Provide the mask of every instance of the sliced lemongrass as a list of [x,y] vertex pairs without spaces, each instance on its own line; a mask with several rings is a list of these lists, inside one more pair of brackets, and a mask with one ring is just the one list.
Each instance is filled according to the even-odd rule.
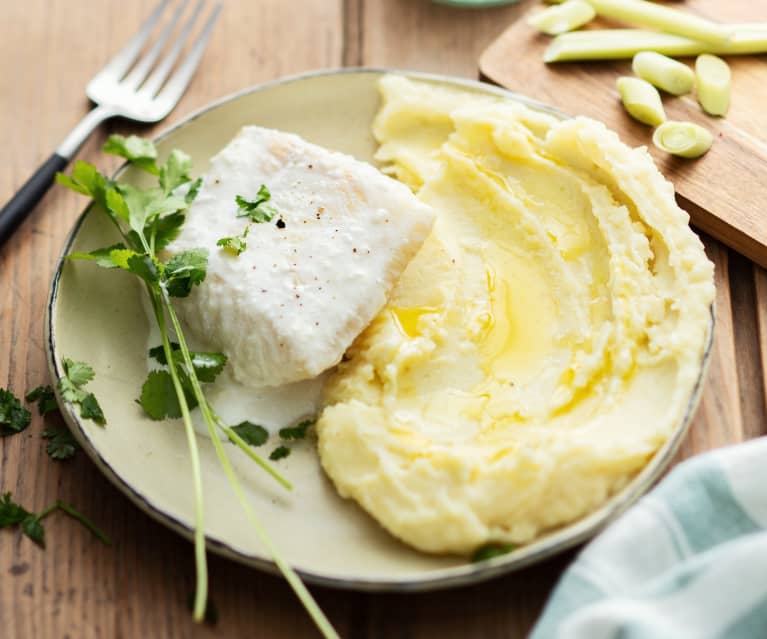
[[653,135],[653,142],[656,147],[674,155],[686,158],[697,158],[704,154],[711,148],[713,141],[713,136],[708,130],[691,122],[668,121],[658,126]]
[[666,56],[652,51],[644,51],[636,54],[633,59],[632,69],[637,76],[649,82],[658,88],[677,96],[689,93],[695,84],[695,74],[689,67],[682,63]]
[[615,19],[633,24],[656,28],[662,31],[713,44],[721,43],[727,40],[731,34],[731,30],[725,26],[697,16],[672,8],[643,0],[587,0],[596,11],[598,15]]
[[548,35],[558,35],[579,28],[593,19],[596,14],[594,8],[584,0],[569,0],[557,6],[552,6],[531,16],[528,21],[531,26]]
[[725,55],[746,55],[767,53],[767,31],[740,29],[734,32],[730,41],[717,45],[711,45],[680,36],[638,29],[601,30],[577,31],[560,35],[555,38],[544,53],[544,61],[548,63],[583,60],[620,59],[632,58],[635,54],[644,51],[653,51],[670,56],[691,56],[706,53]]
[[666,118],[660,96],[656,88],[646,81],[638,78],[624,76],[617,79],[616,84],[625,109],[634,119],[651,126],[656,126],[664,122]]
[[731,87],[731,76],[730,69],[726,62],[717,56],[706,54],[698,56],[695,64],[697,83],[697,98],[703,109],[711,115],[720,116],[725,115],[730,105]]

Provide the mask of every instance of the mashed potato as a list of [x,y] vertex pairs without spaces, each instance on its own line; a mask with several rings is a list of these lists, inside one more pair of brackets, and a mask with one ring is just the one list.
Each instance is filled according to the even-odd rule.
[[663,179],[644,148],[630,149],[599,122],[583,118],[560,121],[513,103],[389,75],[382,80],[383,105],[373,127],[384,169],[410,185],[438,214],[433,231],[400,280],[387,306],[356,341],[325,389],[325,407],[317,426],[322,464],[342,496],[355,499],[391,533],[424,552],[465,554],[488,542],[523,543],[550,529],[589,513],[628,482],[666,440],[685,413],[700,372],[714,294],[713,268],[675,199],[672,185]]

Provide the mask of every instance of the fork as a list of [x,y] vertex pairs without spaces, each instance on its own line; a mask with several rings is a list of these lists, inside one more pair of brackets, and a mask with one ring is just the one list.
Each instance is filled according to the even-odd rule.
[[172,71],[193,28],[205,5],[205,0],[199,0],[165,55],[160,59],[162,53],[190,0],[184,0],[177,6],[172,16],[150,48],[141,56],[144,47],[168,6],[170,0],[162,0],[133,37],[88,83],[85,94],[96,105],[70,133],[51,156],[47,159],[0,211],[0,247],[48,190],[57,172],[61,171],[98,125],[110,118],[117,116],[144,123],[158,122],[167,116],[176,105],[189,84],[202,56],[222,6],[217,3],[186,56],[171,75]]

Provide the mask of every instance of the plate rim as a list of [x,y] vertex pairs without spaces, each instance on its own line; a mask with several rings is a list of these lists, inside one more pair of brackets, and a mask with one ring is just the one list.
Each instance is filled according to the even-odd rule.
[[[664,444],[637,475],[596,510],[573,522],[546,534],[542,538],[505,555],[475,563],[469,561],[465,564],[431,571],[423,577],[391,579],[342,578],[298,568],[294,569],[306,583],[338,589],[371,592],[405,592],[432,591],[478,583],[516,571],[554,556],[595,536],[641,498],[669,466],[687,433],[698,406],[711,359],[715,324],[715,303],[711,304],[708,331],[699,374],[682,418]],[[225,96],[203,106],[157,134],[151,139],[159,141],[214,109],[254,93],[282,85],[320,77],[347,74],[398,74],[411,78],[466,87],[513,100],[563,119],[571,117],[557,109],[518,93],[488,83],[450,75],[377,67],[346,67],[293,74],[251,86]],[[107,479],[145,513],[188,540],[193,539],[194,529],[154,504],[149,496],[137,490],[104,459],[81,425],[81,419],[72,406],[63,401],[55,384],[54,389],[62,415],[85,452]],[[63,245],[49,289],[44,320],[46,357],[52,381],[60,379],[62,372],[56,361],[55,309],[65,259],[92,207],[90,202],[77,219]],[[206,535],[206,549],[217,554],[274,575],[281,574],[272,560],[238,550],[222,539]],[[118,175],[128,166],[126,161],[112,175]]]

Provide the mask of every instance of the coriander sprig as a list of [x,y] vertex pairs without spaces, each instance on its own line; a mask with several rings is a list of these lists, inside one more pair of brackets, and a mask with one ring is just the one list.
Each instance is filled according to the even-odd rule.
[[56,501],[39,513],[30,512],[13,500],[10,492],[7,492],[0,497],[0,528],[20,525],[22,532],[35,543],[41,547],[45,548],[45,532],[41,522],[46,517],[54,511],[59,510],[76,520],[86,528],[105,545],[111,545],[111,540],[92,521],[69,504],[62,501]]
[[[259,538],[325,637],[338,636],[298,576],[274,545],[249,504],[222,445],[218,430],[222,429],[230,440],[287,488],[291,485],[253,451],[238,433],[224,423],[209,404],[201,383],[213,380],[200,369],[199,354],[190,350],[171,298],[187,297],[206,277],[208,254],[207,249],[193,249],[180,252],[164,262],[157,253],[177,237],[184,222],[187,208],[197,195],[202,181],[190,179],[191,160],[184,152],[173,150],[164,165],[157,165],[158,154],[152,142],[135,137],[111,136],[103,151],[123,157],[136,167],[158,177],[158,186],[143,189],[107,178],[86,162],[75,162],[71,176],[56,175],[60,183],[93,198],[120,233],[124,242],[86,253],[72,254],[68,258],[93,261],[99,267],[127,271],[143,281],[161,337],[162,356],[166,369],[145,382],[139,402],[150,416],[156,418],[181,414],[190,455],[195,503],[194,547],[197,577],[193,614],[195,621],[203,621],[207,601],[208,581],[204,532],[202,480],[199,452],[191,417],[192,407],[198,406],[208,429],[216,454],[240,504]],[[255,222],[268,221],[275,213],[267,203],[271,194],[259,191],[257,200],[238,202],[241,214]],[[170,342],[168,327],[173,329],[178,343]],[[180,194],[182,188],[187,188],[186,196]]]

